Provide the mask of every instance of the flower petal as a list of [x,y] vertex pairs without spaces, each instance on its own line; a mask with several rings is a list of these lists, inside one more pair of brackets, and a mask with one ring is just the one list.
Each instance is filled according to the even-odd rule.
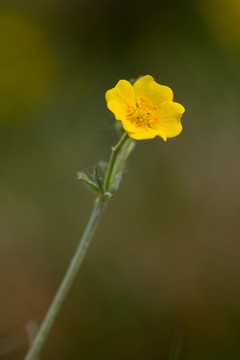
[[180,104],[175,102],[169,101],[165,101],[167,102],[162,103],[159,109],[158,113],[160,118],[159,122],[156,126],[156,130],[159,131],[159,134],[165,134],[166,138],[169,138],[177,136],[182,130],[181,117],[182,115],[185,111],[184,107]]
[[132,85],[127,81],[125,80],[120,80],[115,87],[107,91],[105,95],[108,109],[113,113],[116,119],[117,120],[121,120],[125,119],[126,115],[126,111],[127,105],[136,103],[134,101],[134,93]]
[[161,136],[166,142],[166,137],[164,133],[160,134],[161,132],[158,128],[158,130],[147,128],[149,129],[145,129],[138,127],[137,127],[128,120],[124,120],[123,119],[122,124],[123,127],[130,137],[136,140],[142,140],[155,138],[157,136]]
[[148,130],[141,129],[134,133],[128,133],[130,137],[136,140],[143,140],[152,139],[156,137],[156,136],[160,136],[161,137],[166,141],[166,138],[165,138],[159,134],[159,133],[155,131],[150,129]]
[[173,93],[171,89],[169,87],[161,85],[156,82],[152,76],[148,75],[146,75],[141,78],[134,83],[133,87],[135,94],[137,98],[143,97],[146,101],[155,105],[158,105],[167,100],[172,101],[173,99]]

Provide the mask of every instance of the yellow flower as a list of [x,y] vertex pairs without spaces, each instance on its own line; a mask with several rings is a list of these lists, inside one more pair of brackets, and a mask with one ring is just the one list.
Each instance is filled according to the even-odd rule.
[[182,127],[180,119],[185,110],[183,106],[173,101],[173,91],[168,87],[156,83],[152,76],[146,75],[137,80],[133,86],[127,80],[120,80],[114,88],[107,91],[106,94],[106,100],[108,109],[112,112],[117,120],[121,121],[123,127],[130,137],[137,140],[150,139],[159,136],[165,141],[169,138],[177,136],[182,131]]

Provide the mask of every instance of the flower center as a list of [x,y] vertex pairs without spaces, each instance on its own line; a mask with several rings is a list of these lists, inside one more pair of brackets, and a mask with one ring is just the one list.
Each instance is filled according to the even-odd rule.
[[142,97],[139,98],[141,99],[135,99],[135,105],[131,104],[130,103],[127,107],[127,111],[126,118],[128,120],[138,128],[141,128],[146,130],[150,128],[154,128],[156,123],[158,122],[157,109],[157,107],[152,104],[150,104]]

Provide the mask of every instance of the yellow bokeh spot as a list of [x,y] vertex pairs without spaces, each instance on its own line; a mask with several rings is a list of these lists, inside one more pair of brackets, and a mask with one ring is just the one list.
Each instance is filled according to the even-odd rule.
[[14,120],[18,120],[27,113],[30,109],[43,100],[44,95],[52,81],[55,65],[54,56],[50,50],[44,33],[38,25],[18,13],[5,10],[0,10],[0,32],[2,35],[0,39],[1,56],[0,63],[0,122],[11,122]]
[[220,41],[230,47],[234,50],[238,52],[240,51],[240,0],[198,0],[197,3],[199,8],[209,27]]

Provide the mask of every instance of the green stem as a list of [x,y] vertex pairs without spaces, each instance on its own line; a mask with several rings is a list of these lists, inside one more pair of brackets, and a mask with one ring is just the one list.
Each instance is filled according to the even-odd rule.
[[[109,200],[109,197],[104,194],[96,198],[92,212],[85,230],[67,271],[57,292],[42,323],[36,336],[24,360],[35,360],[42,348],[54,323],[57,315],[68,293],[75,278],[82,263],[92,238],[102,215],[106,207]],[[119,177],[119,174],[127,158],[134,147],[133,142],[129,138],[126,132],[112,151],[106,178],[105,187],[106,193],[110,188],[111,184],[115,184]],[[125,148],[123,146],[128,139]]]
[[25,358],[25,360],[34,360],[37,356],[41,349],[52,327],[56,317],[66,297],[77,274],[80,266],[85,256],[86,252],[100,219],[103,212],[107,204],[108,200],[107,198],[101,198],[97,197],[95,201],[91,216],[88,223],[78,247],[73,257],[69,267],[55,296],[49,309],[42,323],[37,335],[32,344],[30,349]]
[[112,172],[111,180],[109,184],[109,190],[112,194],[117,189],[120,181],[121,180],[122,172],[125,163],[128,157],[134,148],[136,143],[135,142],[135,141],[130,138],[128,138],[123,147],[119,153],[114,165]]
[[106,176],[105,185],[105,192],[109,192],[110,188],[111,178],[112,180],[112,174],[117,156],[120,150],[128,138],[129,138],[127,133],[124,133],[122,137],[118,143],[112,150],[111,158],[110,159],[108,168]]

